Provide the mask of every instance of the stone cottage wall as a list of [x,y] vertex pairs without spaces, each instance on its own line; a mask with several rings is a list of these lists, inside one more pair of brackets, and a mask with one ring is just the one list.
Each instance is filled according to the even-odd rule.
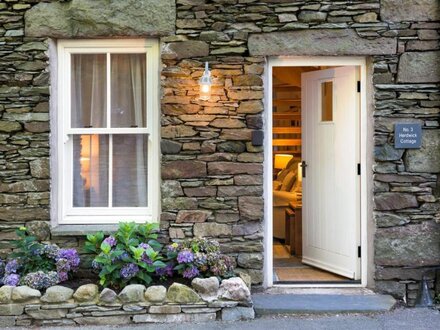
[[[71,0],[69,15],[79,15],[78,26],[53,23],[67,13],[60,1],[49,1],[56,9],[37,25],[35,15],[28,14],[25,36],[23,14],[40,1],[5,0],[0,5],[0,187],[1,253],[8,254],[14,227],[25,224],[45,238],[51,237],[49,228],[48,113],[49,90],[46,39],[31,36],[71,37],[122,36],[161,36],[162,60],[161,87],[162,212],[161,225],[167,241],[196,235],[213,237],[221,241],[223,251],[236,257],[239,268],[250,274],[255,284],[262,282],[263,249],[263,150],[251,145],[251,131],[263,129],[263,80],[266,55],[371,55],[374,106],[368,111],[374,121],[374,136],[367,137],[375,146],[373,173],[374,177],[375,265],[375,286],[381,291],[388,292],[413,304],[421,276],[432,266],[440,264],[439,147],[439,104],[440,90],[439,3],[435,0],[401,1],[393,0],[326,1],[248,0],[176,0],[174,32],[169,33],[169,26],[160,26],[160,33],[142,25],[109,27],[102,23],[92,30],[94,15],[84,18],[75,6],[96,3],[90,0]],[[393,148],[393,123],[406,121],[419,122],[423,125],[423,145],[421,150],[397,150]],[[209,102],[199,102],[197,82],[203,71],[204,60],[209,62],[214,80],[213,96]],[[81,242],[75,237],[51,236],[52,240],[65,246],[80,246]],[[427,275],[434,289],[435,273],[431,271]],[[45,13],[51,8],[34,7]]]

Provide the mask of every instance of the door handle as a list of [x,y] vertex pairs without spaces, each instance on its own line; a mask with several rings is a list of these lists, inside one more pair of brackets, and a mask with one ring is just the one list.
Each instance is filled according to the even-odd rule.
[[306,176],[306,167],[308,166],[305,161],[302,161],[301,163],[302,173],[302,177],[305,178]]

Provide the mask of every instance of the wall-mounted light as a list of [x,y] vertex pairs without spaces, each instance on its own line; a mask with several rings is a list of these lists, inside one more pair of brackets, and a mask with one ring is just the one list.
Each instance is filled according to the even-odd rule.
[[206,62],[205,65],[205,70],[202,76],[199,81],[200,89],[200,100],[206,101],[210,99],[211,95],[211,86],[212,84],[211,73],[208,66],[208,62]]

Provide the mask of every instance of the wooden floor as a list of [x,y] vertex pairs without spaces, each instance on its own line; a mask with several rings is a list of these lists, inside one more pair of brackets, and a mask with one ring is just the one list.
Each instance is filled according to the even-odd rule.
[[278,241],[274,241],[273,248],[274,272],[274,281],[289,282],[293,282],[297,281],[302,282],[327,282],[348,281],[349,279],[323,270],[303,264],[300,259],[294,256],[291,256],[286,247]]

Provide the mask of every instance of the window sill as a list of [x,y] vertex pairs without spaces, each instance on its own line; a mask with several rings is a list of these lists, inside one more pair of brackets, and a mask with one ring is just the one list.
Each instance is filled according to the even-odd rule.
[[51,234],[54,236],[84,236],[88,234],[92,234],[97,232],[102,231],[106,234],[116,232],[118,228],[118,224],[114,224],[98,225],[100,224],[92,225],[84,225],[59,225],[51,228]]

